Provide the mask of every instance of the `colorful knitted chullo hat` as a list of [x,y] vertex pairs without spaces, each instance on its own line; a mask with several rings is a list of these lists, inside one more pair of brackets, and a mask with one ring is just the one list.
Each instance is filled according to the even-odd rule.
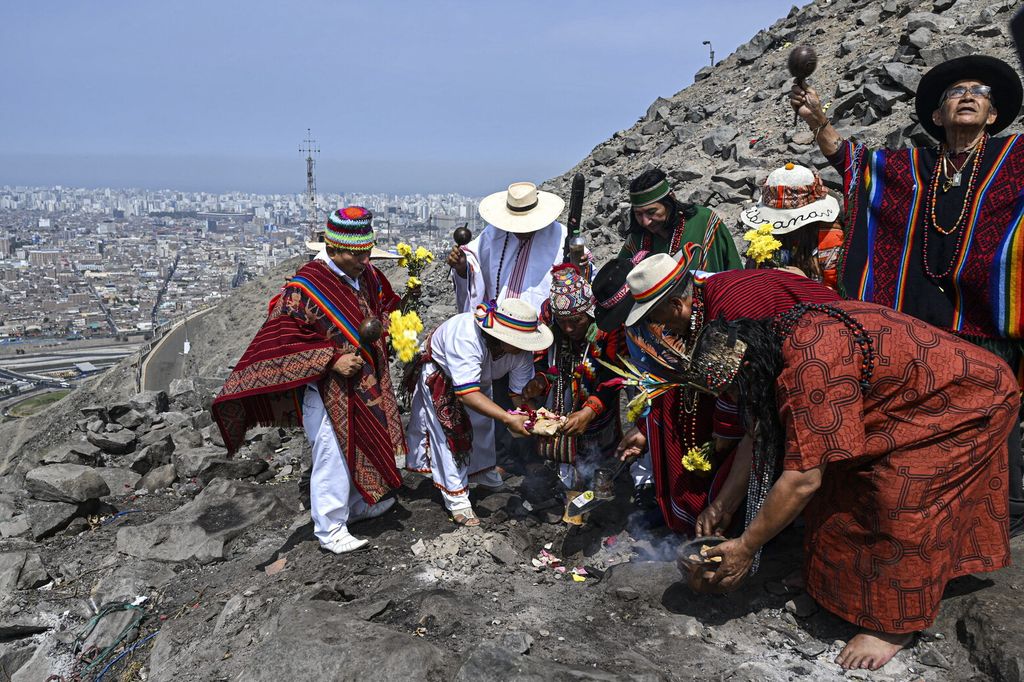
[[372,220],[373,214],[366,208],[358,206],[349,206],[337,210],[330,215],[327,221],[323,237],[326,245],[336,249],[355,251],[367,251],[371,250],[375,241],[375,236],[372,226]]
[[562,318],[573,317],[583,313],[593,315],[593,298],[590,284],[575,264],[562,264],[554,267],[551,272],[552,279],[549,298],[550,308],[552,316]]

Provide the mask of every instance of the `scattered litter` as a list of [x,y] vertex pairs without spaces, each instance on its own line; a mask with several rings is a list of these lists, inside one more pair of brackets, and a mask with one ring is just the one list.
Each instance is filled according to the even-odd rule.
[[423,637],[427,634],[427,629],[424,627],[417,627],[414,632],[414,635],[418,637]]
[[411,545],[411,550],[414,556],[419,556],[426,552],[426,545],[423,539],[421,538]]
[[524,500],[522,503],[522,507],[528,512],[532,512],[534,509],[533,505],[528,501]]
[[267,576],[273,576],[283,570],[287,562],[287,558],[282,557],[268,565],[264,569]]

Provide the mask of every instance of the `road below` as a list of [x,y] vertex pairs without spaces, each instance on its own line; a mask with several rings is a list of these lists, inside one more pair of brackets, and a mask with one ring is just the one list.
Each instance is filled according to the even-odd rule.
[[176,325],[161,339],[145,359],[142,369],[142,390],[160,390],[167,391],[172,380],[181,377],[184,363],[184,344],[189,323],[213,309],[211,308],[192,315],[183,322]]

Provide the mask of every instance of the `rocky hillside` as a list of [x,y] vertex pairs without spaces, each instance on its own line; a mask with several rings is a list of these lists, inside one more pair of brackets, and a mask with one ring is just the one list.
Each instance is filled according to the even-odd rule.
[[[977,579],[967,576],[949,585],[938,622],[880,672],[843,672],[831,661],[854,630],[781,581],[800,564],[800,530],[792,528],[766,549],[760,572],[733,597],[696,596],[682,585],[674,560],[681,539],[648,525],[646,514],[630,505],[627,481],[619,480],[616,499],[593,512],[583,528],[563,525],[554,470],[537,460],[505,461],[507,490],[472,492],[483,526],[475,531],[452,526],[430,481],[408,473],[394,511],[352,529],[372,541],[367,551],[339,557],[319,550],[308,515],[309,448],[300,430],[254,428],[240,452],[229,458],[208,411],[211,396],[264,318],[267,299],[299,263],[293,261],[245,287],[188,330],[192,348],[184,373],[166,392],[134,393],[136,363],[130,359],[38,416],[0,427],[0,680],[245,680],[412,679],[440,680],[908,680],[1019,679],[1023,655],[1018,614],[1024,546],[1014,542],[1015,567]],[[617,134],[549,187],[561,192],[574,172],[583,171],[591,184],[586,213],[590,244],[601,264],[617,251],[627,180],[652,163],[671,173],[681,196],[714,204],[730,222],[766,171],[790,159],[821,164],[784,101],[788,43],[811,42],[821,54],[816,86],[832,100],[831,115],[845,131],[875,145],[921,137],[909,116],[912,85],[925,67],[972,48],[1011,58],[1004,31],[1012,2],[971,0],[929,2],[836,0],[796,9],[673,97],[656,101],[634,128]],[[424,315],[429,327],[453,311],[445,266],[438,262],[425,273]]]
[[[923,72],[947,59],[973,53],[991,54],[1019,67],[1007,26],[1018,0],[821,0],[793,10],[714,66],[696,72],[693,85],[652,103],[636,124],[596,146],[590,155],[564,174],[547,182],[546,188],[566,196],[572,176],[579,171],[589,180],[584,220],[592,248],[601,256],[612,256],[619,241],[616,230],[628,217],[628,181],[650,166],[668,172],[679,198],[715,207],[727,224],[737,225],[740,207],[757,199],[759,186],[769,171],[791,161],[819,168],[827,184],[839,188],[840,178],[820,154],[804,122],[794,123],[787,96],[793,80],[785,66],[790,49],[799,43],[814,46],[819,56],[817,70],[810,80],[828,106],[828,114],[841,134],[874,146],[933,145],[913,116],[913,94]],[[1021,118],[1011,130],[1024,131]]]

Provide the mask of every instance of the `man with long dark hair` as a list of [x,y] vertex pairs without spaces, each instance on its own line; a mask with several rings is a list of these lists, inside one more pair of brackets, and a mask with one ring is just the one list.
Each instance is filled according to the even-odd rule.
[[695,386],[716,395],[730,393],[756,443],[749,475],[735,467],[730,474],[749,490],[745,529],[740,536],[708,550],[707,557],[720,557],[717,571],[693,570],[690,584],[699,590],[732,590],[754,569],[761,548],[802,513],[806,524],[803,573],[807,592],[826,609],[861,628],[836,659],[843,668],[879,668],[935,620],[945,585],[955,577],[1009,566],[1007,436],[1016,425],[1021,399],[1010,367],[996,355],[908,315],[877,305],[854,300],[798,305],[768,321],[711,322],[696,344],[686,378]]
[[683,203],[677,200],[664,172],[659,169],[649,169],[634,179],[629,186],[631,209],[629,222],[620,231],[626,239],[617,257],[633,259],[634,264],[648,255],[660,253],[676,254],[687,242],[701,245],[704,251],[703,261],[695,266],[704,271],[715,272],[743,267],[742,262],[729,231],[721,219],[712,209],[693,203]]

